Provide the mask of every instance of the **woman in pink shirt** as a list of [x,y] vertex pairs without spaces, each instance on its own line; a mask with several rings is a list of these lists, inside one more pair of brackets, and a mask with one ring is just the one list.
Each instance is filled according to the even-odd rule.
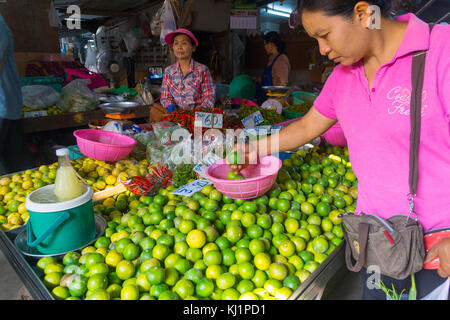
[[[426,62],[423,92],[418,191],[415,203],[419,221],[426,232],[450,227],[450,26],[436,25],[430,34],[430,26],[412,14],[403,15],[394,20],[392,16],[396,1],[321,0],[304,0],[301,7],[303,25],[308,34],[318,41],[321,54],[341,65],[336,67],[310,111],[300,120],[283,129],[280,133],[259,141],[258,150],[247,150],[246,158],[262,155],[274,145],[280,152],[294,149],[318,137],[339,121],[347,140],[351,163],[358,180],[358,197],[356,211],[379,216],[384,219],[396,214],[408,214],[410,208],[406,197],[409,192],[408,181],[409,163],[411,74],[412,56],[415,51],[428,50]],[[415,275],[419,299],[441,286],[450,275],[450,238],[436,244],[426,257],[425,262],[439,256],[441,267],[437,270],[422,270]],[[370,275],[363,269],[360,274],[363,281],[365,299],[382,299],[386,296],[381,290],[368,287],[367,281]],[[398,293],[404,289],[407,293],[411,285],[410,278],[400,281],[382,275],[383,282],[389,289],[393,284]],[[371,4],[378,6],[381,18],[370,16]],[[237,173],[246,165],[232,167]]]

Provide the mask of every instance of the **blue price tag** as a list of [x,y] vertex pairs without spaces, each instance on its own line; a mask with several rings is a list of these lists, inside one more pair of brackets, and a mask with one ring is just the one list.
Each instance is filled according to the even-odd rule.
[[180,188],[173,192],[171,193],[173,194],[183,196],[191,196],[196,192],[200,191],[203,187],[207,185],[212,184],[212,182],[208,180],[197,180],[184,186]]
[[255,112],[252,116],[253,116],[253,120],[256,126],[263,122],[264,122],[264,120],[262,114],[261,115],[260,111]]
[[[194,126],[197,127],[208,127],[208,126],[206,123],[206,117],[210,114],[202,112],[197,112],[195,113],[195,117]],[[210,128],[212,126],[210,125],[209,125]],[[210,124],[210,121],[209,122]]]
[[206,179],[206,177],[205,173],[207,168],[207,166],[202,163],[200,163],[196,165],[193,169],[193,171],[200,175],[204,178]]
[[209,152],[202,160],[205,165],[209,166],[223,159],[221,158],[212,152]]
[[215,128],[222,128],[223,126],[223,116],[222,114],[218,114],[201,112],[196,112],[195,115],[195,120],[194,124],[196,127]]
[[255,123],[253,117],[253,115],[251,115],[247,117],[243,119],[242,118],[242,122],[245,128],[251,128],[255,127]]
[[223,115],[221,114],[214,114],[213,120],[214,118],[213,128],[217,128],[221,129],[223,126]]
[[212,117],[210,113],[206,113],[205,115],[203,125],[204,123],[204,127],[206,127],[210,128],[212,125],[212,119],[211,119]]

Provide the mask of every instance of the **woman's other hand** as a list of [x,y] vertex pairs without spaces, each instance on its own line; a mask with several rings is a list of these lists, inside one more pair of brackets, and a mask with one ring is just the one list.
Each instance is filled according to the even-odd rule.
[[447,238],[434,245],[427,255],[424,263],[427,263],[433,260],[434,258],[439,257],[440,262],[440,266],[437,272],[442,278],[446,278],[450,277],[450,238]]

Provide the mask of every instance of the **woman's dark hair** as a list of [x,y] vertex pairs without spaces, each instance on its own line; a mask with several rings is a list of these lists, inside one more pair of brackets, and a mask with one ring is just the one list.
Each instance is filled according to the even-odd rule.
[[371,5],[376,5],[380,7],[381,14],[383,17],[390,18],[394,16],[399,11],[403,9],[411,10],[412,5],[410,0],[299,0],[299,6],[300,10],[305,10],[313,12],[322,11],[326,13],[324,14],[331,16],[340,15],[350,19],[353,15],[354,8],[357,3],[361,1],[365,1]]
[[282,41],[280,36],[277,32],[273,31],[266,33],[263,38],[266,43],[273,43],[277,48],[279,53],[282,54],[286,54],[286,46],[285,42]]

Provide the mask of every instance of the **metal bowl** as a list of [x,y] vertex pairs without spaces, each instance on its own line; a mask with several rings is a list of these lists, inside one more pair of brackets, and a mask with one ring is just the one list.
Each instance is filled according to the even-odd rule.
[[27,256],[35,258],[39,258],[52,256],[56,258],[57,257],[64,256],[66,253],[79,250],[94,243],[100,236],[102,236],[107,226],[106,220],[99,215],[95,214],[95,218],[96,236],[91,242],[86,244],[85,246],[68,251],[60,253],[54,254],[44,254],[39,252],[37,248],[32,248],[27,245],[26,236],[26,229],[25,227],[19,232],[14,241],[15,245],[19,249],[21,253]]
[[110,102],[108,103],[104,103],[99,105],[99,108],[106,112],[108,114],[117,114],[128,113],[132,112],[137,109],[137,108],[140,104],[136,102]]
[[270,91],[272,93],[286,94],[291,88],[286,86],[263,86],[262,88],[266,93]]

